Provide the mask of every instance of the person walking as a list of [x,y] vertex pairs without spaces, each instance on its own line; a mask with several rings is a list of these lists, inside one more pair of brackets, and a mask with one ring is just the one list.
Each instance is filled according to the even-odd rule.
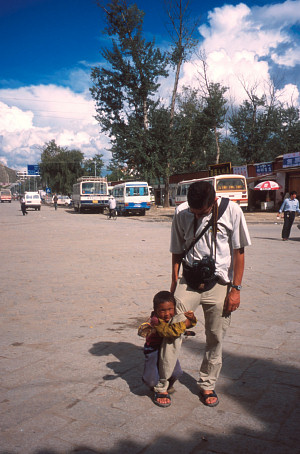
[[26,207],[25,198],[22,196],[20,200],[21,206],[21,210],[24,217],[27,213]]
[[290,197],[285,199],[282,204],[279,210],[279,216],[282,216],[283,211],[284,221],[282,232],[282,239],[283,241],[287,241],[290,235],[291,229],[292,226],[295,219],[295,216],[296,212],[300,213],[299,206],[299,201],[296,199],[297,193],[296,191],[291,191],[290,193]]
[[[230,322],[230,314],[240,306],[240,295],[244,266],[244,247],[250,245],[251,242],[243,212],[237,204],[227,199],[217,199],[213,186],[205,181],[197,181],[190,186],[188,192],[188,201],[177,207],[172,224],[170,253],[172,253],[172,278],[170,290],[176,298],[176,314],[170,323],[174,323],[184,319],[184,313],[188,311],[195,311],[201,305],[204,313],[206,342],[204,357],[201,365],[198,383],[201,401],[208,406],[213,407],[220,403],[214,389],[222,367],[222,341]],[[163,394],[167,394],[168,381],[178,358],[182,341],[181,337],[171,341],[163,339],[160,351],[159,374],[160,380],[154,391]],[[178,276],[181,263],[183,270],[182,276]],[[160,400],[161,403],[168,403],[166,397]]]
[[54,194],[53,201],[55,210],[57,210],[57,206],[58,198],[56,194]]
[[115,209],[116,209],[116,199],[112,196],[111,195],[108,201],[109,207],[109,218],[111,218]]

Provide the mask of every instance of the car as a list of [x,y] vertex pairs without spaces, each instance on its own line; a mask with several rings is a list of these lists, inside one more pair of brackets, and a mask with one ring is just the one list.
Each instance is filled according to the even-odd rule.
[[40,210],[41,208],[41,201],[40,194],[37,192],[25,192],[24,197],[25,201],[25,205],[27,209],[30,208],[41,211]]
[[[57,205],[63,206],[67,206],[66,207],[71,205],[71,200],[69,196],[63,195],[57,195]],[[53,199],[55,198],[53,196],[52,198],[52,203],[54,203]]]

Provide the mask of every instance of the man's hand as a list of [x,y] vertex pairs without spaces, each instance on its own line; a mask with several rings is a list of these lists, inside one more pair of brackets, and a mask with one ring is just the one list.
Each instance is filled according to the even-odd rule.
[[230,313],[236,310],[240,305],[240,291],[233,288],[232,288],[228,294],[225,300],[224,308],[225,312],[226,312]]

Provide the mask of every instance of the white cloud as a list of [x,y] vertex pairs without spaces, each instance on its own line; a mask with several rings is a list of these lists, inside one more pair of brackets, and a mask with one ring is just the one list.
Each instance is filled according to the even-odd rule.
[[41,148],[46,143],[54,139],[58,145],[72,149],[76,148],[82,151],[87,158],[99,153],[103,153],[106,163],[110,158],[110,153],[105,149],[109,147],[107,138],[100,134],[100,128],[94,117],[95,113],[94,103],[87,90],[80,93],[76,93],[70,89],[54,85],[41,85],[0,90],[0,160],[11,168],[24,168],[28,164],[34,164],[40,161]]
[[0,101],[0,130],[10,132],[8,133],[14,132],[31,129],[33,127],[32,123],[33,115],[30,111],[25,112],[20,109],[16,107],[10,107]]
[[[259,7],[255,7],[251,9],[243,3],[235,6],[231,5],[226,5],[220,8],[216,8],[208,14],[208,23],[200,26],[199,31],[203,38],[199,53],[205,52],[209,80],[230,87],[228,95],[238,103],[242,102],[247,97],[243,85],[247,84],[247,87],[256,87],[256,94],[261,95],[266,92],[271,80],[272,65],[276,64],[287,67],[293,67],[300,63],[300,52],[292,33],[292,27],[300,21],[300,0]],[[196,57],[193,61],[184,65],[181,85],[198,85],[199,72],[202,68],[200,59]],[[299,96],[297,84],[300,86],[299,78],[294,84],[287,83],[288,89],[282,88],[280,92],[282,101],[290,101],[289,97],[293,85],[294,99]],[[284,93],[288,93],[286,99]]]

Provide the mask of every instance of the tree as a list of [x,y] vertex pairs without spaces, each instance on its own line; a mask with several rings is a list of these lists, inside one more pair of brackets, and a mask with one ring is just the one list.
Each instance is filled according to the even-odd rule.
[[96,154],[93,158],[84,160],[83,171],[85,176],[101,176],[101,172],[104,166],[104,162],[102,159],[103,155],[101,154]]
[[133,118],[138,123],[140,128],[147,130],[149,125],[148,115],[150,106],[155,104],[153,97],[159,86],[157,81],[160,76],[164,76],[168,74],[165,68],[167,63],[166,56],[155,46],[154,41],[146,42],[142,35],[143,18],[144,14],[136,5],[129,6],[126,0],[113,0],[104,7],[99,1],[98,5],[105,11],[106,26],[105,31],[111,37],[112,49],[104,48],[101,53],[107,63],[100,67],[94,67],[91,74],[93,85],[90,91],[96,102],[97,119],[102,127],[102,131],[107,132],[109,136],[115,138],[115,143],[128,135],[128,121]]
[[175,111],[175,106],[179,80],[180,72],[183,63],[186,61],[198,42],[198,40],[193,36],[199,24],[199,18],[191,19],[191,14],[189,8],[190,0],[164,0],[165,6],[169,20],[167,27],[172,43],[171,50],[169,53],[169,61],[175,70],[175,74],[170,109],[170,127],[172,128]]
[[82,164],[83,166],[83,153],[78,150],[69,150],[66,148],[57,146],[54,139],[44,145],[41,150],[40,174],[44,185],[50,187],[53,193],[54,192],[65,194],[72,192],[72,186],[80,175],[81,177],[83,173]]
[[201,63],[201,67],[198,72],[198,79],[201,93],[206,102],[206,107],[204,110],[204,114],[206,115],[208,124],[214,134],[216,147],[215,162],[218,165],[220,158],[220,146],[219,141],[220,135],[218,130],[224,126],[225,118],[228,109],[226,108],[227,101],[224,97],[224,95],[229,88],[222,86],[218,83],[210,82],[208,75],[208,64],[207,64],[205,52],[204,51],[199,53],[198,57]]

